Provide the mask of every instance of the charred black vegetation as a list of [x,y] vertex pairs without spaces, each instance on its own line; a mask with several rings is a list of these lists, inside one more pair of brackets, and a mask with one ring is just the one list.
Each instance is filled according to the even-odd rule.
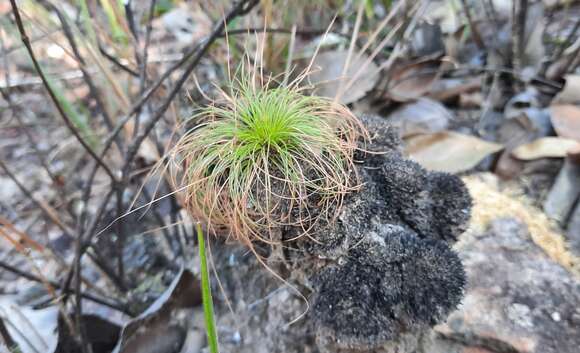
[[361,190],[347,198],[336,222],[315,230],[313,239],[301,238],[300,242],[305,253],[317,260],[305,261],[300,259],[304,254],[297,257],[293,268],[303,270],[313,291],[311,299],[312,309],[310,315],[313,321],[318,345],[349,349],[373,349],[409,333],[419,333],[446,319],[447,315],[456,308],[462,299],[466,278],[460,259],[450,246],[465,229],[469,218],[471,200],[467,190],[459,178],[448,174],[427,171],[416,163],[404,158],[398,148],[400,142],[395,132],[381,118],[366,116],[363,120],[374,139],[359,156],[358,172],[362,183]]

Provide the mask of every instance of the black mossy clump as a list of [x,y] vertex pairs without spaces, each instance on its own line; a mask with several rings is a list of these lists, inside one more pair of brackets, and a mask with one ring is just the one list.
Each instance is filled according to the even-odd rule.
[[382,167],[384,186],[386,191],[388,207],[394,209],[400,215],[400,220],[411,228],[422,237],[431,237],[454,242],[461,233],[465,231],[470,216],[471,200],[468,191],[459,177],[450,174],[439,172],[428,172],[415,162],[396,156],[390,156],[384,159],[385,163]]
[[464,183],[457,177],[447,173],[437,172],[432,172],[429,179],[432,208],[433,212],[432,216],[433,228],[440,238],[450,241],[456,241],[458,236],[466,230],[469,222],[472,201],[468,191]]
[[471,199],[463,183],[458,177],[445,173],[429,172],[416,163],[404,158],[398,148],[400,142],[393,130],[381,118],[365,117],[363,121],[372,135],[377,137],[366,149],[373,152],[361,155],[358,173],[362,182],[361,190],[347,198],[336,222],[314,230],[317,242],[305,240],[301,247],[307,253],[318,259],[315,265],[308,261],[299,260],[296,264],[310,277],[310,285],[313,290],[311,315],[320,346],[350,349],[372,349],[397,340],[405,335],[417,333],[445,320],[449,313],[455,309],[462,299],[466,278],[460,259],[450,246],[464,230],[469,220]]
[[401,334],[430,327],[445,319],[450,312],[456,308],[462,297],[465,284],[465,274],[459,258],[444,242],[432,239],[422,239],[402,228],[395,228],[384,234],[376,235],[371,239],[358,245],[341,264],[327,268],[320,273],[314,281],[318,284],[313,309],[313,315],[318,331],[319,340],[344,348],[369,349],[383,342],[397,339]]

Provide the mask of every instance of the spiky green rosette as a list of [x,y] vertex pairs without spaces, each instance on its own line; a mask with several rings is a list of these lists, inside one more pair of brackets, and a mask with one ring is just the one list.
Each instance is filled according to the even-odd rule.
[[364,130],[358,120],[346,107],[325,98],[305,95],[296,86],[258,87],[246,81],[238,82],[213,105],[203,109],[193,117],[201,122],[178,142],[173,154],[178,165],[183,168],[180,183],[185,193],[185,204],[194,216],[205,220],[213,227],[226,228],[238,239],[251,241],[257,238],[270,243],[270,230],[281,225],[302,225],[305,234],[310,226],[322,218],[330,219],[339,207],[345,194],[356,187],[352,157],[359,138]]

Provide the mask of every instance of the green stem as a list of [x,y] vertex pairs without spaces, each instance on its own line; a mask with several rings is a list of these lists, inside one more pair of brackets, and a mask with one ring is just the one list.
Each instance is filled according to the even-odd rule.
[[197,232],[201,269],[202,300],[203,304],[204,314],[206,329],[210,351],[212,353],[219,353],[217,335],[215,323],[213,303],[212,297],[206,257],[204,236],[201,228],[201,224],[197,223]]

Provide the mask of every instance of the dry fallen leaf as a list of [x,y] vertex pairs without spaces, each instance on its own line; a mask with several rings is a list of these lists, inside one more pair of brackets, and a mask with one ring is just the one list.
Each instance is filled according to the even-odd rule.
[[580,146],[579,142],[575,140],[558,137],[543,137],[526,144],[521,145],[515,148],[511,153],[515,158],[522,160],[531,160],[543,158],[562,158],[566,157],[569,151],[573,148]]
[[555,130],[560,137],[575,139],[575,140],[580,141],[580,107],[572,105],[555,105],[550,107],[551,120]]
[[431,134],[417,135],[405,139],[406,151],[411,159],[416,161],[429,170],[455,173],[468,170],[476,166],[486,157],[503,149],[502,145],[490,142],[472,136],[448,131]]
[[573,161],[566,159],[542,205],[547,216],[565,225],[570,214],[574,210],[576,202],[580,193],[580,165],[574,163]]
[[186,325],[180,317],[184,317],[178,313],[184,309],[191,308],[201,304],[201,295],[199,282],[189,270],[182,269],[163,294],[143,313],[126,324],[122,331],[121,336],[113,353],[165,353],[174,352],[182,346],[187,334]]
[[569,75],[565,76],[565,83],[564,87],[554,98],[551,104],[573,104],[580,103],[580,75],[576,74],[577,75]]
[[547,9],[551,9],[556,8],[560,6],[568,6],[572,4],[573,3],[578,2],[578,0],[542,0],[542,2]]
[[348,56],[348,51],[344,50],[335,50],[318,54],[313,63],[313,71],[309,78],[310,82],[316,85],[316,94],[325,97],[334,98],[342,87],[340,86],[347,86],[352,78],[357,76],[355,81],[350,86],[340,97],[340,102],[344,104],[348,104],[356,101],[364,97],[366,93],[372,89],[378,81],[379,75],[379,71],[378,67],[372,60],[368,61],[369,57],[363,54],[359,57],[357,54],[353,54],[346,75],[343,75],[343,68]]
[[580,144],[578,144],[574,147],[573,147],[567,151],[568,155],[568,158],[573,162],[577,164],[580,164]]
[[403,105],[388,116],[388,120],[390,124],[398,128],[401,137],[406,137],[419,134],[432,133],[443,131],[447,129],[450,121],[454,119],[454,115],[442,104],[429,98],[421,98],[415,102]]
[[481,77],[473,77],[475,78],[463,79],[441,79],[435,82],[429,94],[429,97],[435,100],[446,103],[455,101],[463,95],[470,94],[480,93],[481,89],[482,81]]
[[[23,353],[54,352],[57,345],[58,339],[57,323],[59,310],[57,306],[52,306],[42,309],[34,310],[27,306],[22,306],[17,303],[15,296],[3,296],[0,299],[0,321],[3,321],[4,326],[7,330],[5,334],[9,335],[11,339],[17,346],[17,351]],[[2,346],[0,344],[0,352]]]
[[428,59],[396,67],[390,72],[390,81],[387,89],[387,93],[390,98],[396,101],[403,102],[411,101],[423,96],[429,92],[434,83],[440,75],[439,69],[442,62],[440,59]]

